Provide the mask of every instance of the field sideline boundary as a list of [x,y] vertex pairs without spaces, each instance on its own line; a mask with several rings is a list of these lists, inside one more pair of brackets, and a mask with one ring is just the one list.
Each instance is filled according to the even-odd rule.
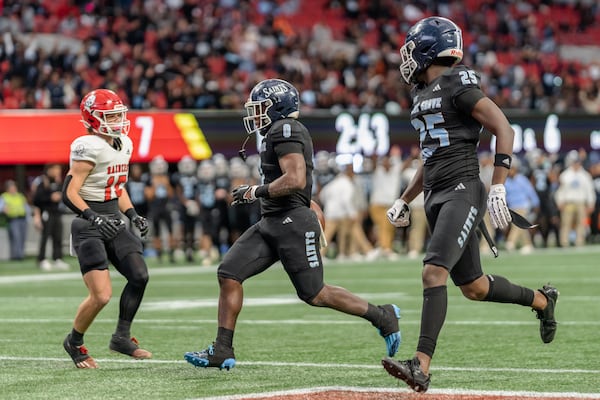
[[[291,396],[296,395],[305,395],[316,394],[335,391],[337,392],[374,393],[414,394],[414,392],[408,389],[390,388],[372,388],[356,387],[332,386],[330,387],[319,387],[270,392],[239,395],[233,395],[213,397],[208,397],[192,398],[187,400],[236,400]],[[469,390],[447,389],[429,389],[425,395],[419,395],[426,399],[434,399],[431,395],[454,396],[478,396],[501,397],[507,397],[513,400],[520,398],[547,398],[600,399],[600,393],[552,392],[503,391]]]

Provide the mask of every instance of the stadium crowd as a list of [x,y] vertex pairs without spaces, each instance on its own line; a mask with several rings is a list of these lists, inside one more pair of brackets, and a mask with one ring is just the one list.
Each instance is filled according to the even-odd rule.
[[[465,61],[481,73],[482,88],[501,108],[547,112],[584,111],[600,115],[600,64],[595,50],[588,48],[600,34],[600,7],[596,1],[541,0],[533,1],[508,0],[416,1],[409,3],[393,0],[249,0],[4,0],[0,24],[0,109],[76,109],[83,94],[101,86],[116,91],[131,109],[239,109],[253,84],[273,75],[294,83],[300,91],[302,109],[365,110],[385,109],[390,114],[406,111],[410,105],[409,87],[403,83],[398,70],[399,49],[407,29],[419,18],[434,14],[450,17],[464,28]],[[256,206],[229,207],[229,192],[236,184],[256,182],[256,159],[251,157],[248,164],[216,155],[199,163],[183,159],[177,165],[158,159],[131,168],[129,191],[136,208],[149,217],[154,229],[146,247],[148,254],[175,261],[180,250],[188,261],[198,257],[206,264],[214,263],[244,229],[258,219]],[[315,158],[315,198],[323,206],[329,227],[326,234],[332,243],[326,254],[330,258],[350,259],[395,258],[400,252],[414,258],[422,251],[427,235],[420,211],[422,203],[412,204],[413,225],[390,233],[382,215],[410,179],[415,151],[397,148],[381,159],[366,159],[358,171],[336,161],[335,155],[320,151]],[[540,201],[521,205],[529,218],[541,224],[530,239],[508,239],[509,232],[497,232],[497,238],[510,250],[530,251],[531,247],[579,245],[600,239],[600,161],[596,153],[581,152],[551,155],[536,151],[523,155],[519,172],[532,184]],[[595,195],[579,199],[560,192],[585,174],[583,179],[594,183]],[[340,205],[340,196],[328,196],[325,187],[334,182],[356,201]],[[585,206],[561,220],[561,210],[574,201]],[[34,208],[33,193],[28,193],[29,202],[26,206]],[[484,176],[486,156],[482,154],[482,180]],[[574,173],[571,165],[579,163],[583,168]]]
[[600,33],[600,6],[594,0],[499,0],[430,1],[366,0],[219,0],[4,0],[0,27],[0,54],[0,108],[76,108],[82,95],[94,87],[113,88],[133,109],[238,109],[252,86],[266,77],[275,75],[296,85],[300,89],[303,108],[334,109],[385,109],[391,113],[409,108],[409,87],[403,84],[398,72],[398,50],[408,28],[418,19],[433,14],[449,17],[462,27],[467,57],[464,61],[481,72],[482,88],[501,108],[562,112],[582,109],[595,114],[600,113],[600,64],[595,50],[582,45],[594,44]]

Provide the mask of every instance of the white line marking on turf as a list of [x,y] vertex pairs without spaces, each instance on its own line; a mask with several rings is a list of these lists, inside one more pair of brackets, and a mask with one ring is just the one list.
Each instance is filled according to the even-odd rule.
[[[415,393],[408,389],[388,388],[368,388],[354,387],[333,386],[329,387],[321,387],[291,390],[240,395],[234,395],[214,397],[203,397],[202,400],[236,400],[271,397],[298,395],[306,395],[332,391],[359,392],[368,393],[372,392],[381,393]],[[450,395],[463,396],[467,395],[478,396],[501,396],[510,398],[525,397],[542,398],[540,397],[553,398],[595,399],[600,399],[600,393],[586,393],[566,392],[562,393],[550,392],[507,391],[466,390],[448,389],[430,389],[426,394]]]
[[[238,321],[238,324],[259,325],[271,325],[275,324],[288,325],[320,325],[324,324],[337,325],[343,325],[364,324],[364,321],[359,319],[341,320],[292,319],[280,320],[252,320],[246,319]],[[444,325],[477,325],[500,326],[525,326],[538,325],[538,321],[503,321],[499,320],[487,321],[476,320],[470,321],[466,320],[462,321],[445,321]],[[212,319],[143,319],[135,318],[135,324],[216,324],[216,320]],[[0,324],[31,324],[54,323],[71,323],[73,318],[0,318]],[[560,321],[560,325],[579,326],[600,326],[600,321]],[[114,319],[108,319],[98,318],[93,323],[107,323],[114,324]],[[401,321],[401,325],[418,325],[421,321]]]
[[[600,370],[572,369],[546,369],[540,368],[536,369],[524,368],[493,368],[471,367],[449,367],[437,366],[430,368],[434,371],[484,372],[532,373],[551,374],[600,374]],[[379,365],[350,364],[328,363],[284,362],[256,361],[237,361],[235,366],[242,366],[246,365],[251,366],[288,367],[311,368],[321,368],[370,369],[382,369]],[[153,364],[186,364],[185,360],[165,360],[153,359],[145,360],[123,359],[104,359],[94,358],[98,362],[110,364],[136,364],[141,366],[148,363]],[[57,362],[64,361],[70,363],[72,362],[66,358],[48,357],[28,357],[6,356],[0,356],[0,361],[8,361]]]

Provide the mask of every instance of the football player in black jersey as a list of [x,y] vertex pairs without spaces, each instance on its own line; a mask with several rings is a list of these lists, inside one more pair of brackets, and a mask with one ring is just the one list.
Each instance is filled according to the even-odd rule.
[[328,285],[323,282],[323,266],[319,249],[321,230],[316,214],[309,208],[312,188],[313,156],[313,144],[307,128],[297,119],[299,115],[299,95],[297,89],[288,82],[277,79],[268,79],[257,84],[253,89],[245,105],[247,116],[243,119],[248,135],[259,133],[264,136],[260,149],[261,169],[264,181],[262,185],[241,185],[232,190],[233,205],[251,203],[261,198],[261,219],[242,234],[224,256],[217,273],[220,289],[218,312],[218,328],[216,341],[205,350],[185,353],[184,358],[193,365],[200,367],[214,367],[229,369],[235,366],[235,358],[232,344],[237,318],[243,303],[243,281],[264,271],[279,260],[293,284],[300,299],[313,306],[330,308],[349,314],[359,316],[371,322],[385,340],[388,355],[395,355],[401,340],[398,326],[399,310],[397,306],[390,304],[375,306],[340,287]]
[[[537,291],[510,283],[505,277],[484,274],[482,270],[477,236],[475,232],[486,211],[486,200],[492,223],[495,228],[506,229],[512,220],[506,204],[504,183],[510,167],[514,133],[503,112],[481,91],[479,74],[467,67],[458,64],[462,58],[462,33],[458,26],[446,18],[430,17],[417,22],[408,32],[405,42],[400,51],[402,62],[400,68],[403,79],[413,85],[411,121],[419,136],[422,162],[416,174],[400,197],[388,211],[388,220],[397,227],[407,226],[410,221],[408,204],[423,190],[425,195],[425,206],[431,237],[423,262],[422,280],[424,290],[420,334],[414,358],[400,362],[389,358],[382,359],[383,367],[392,375],[404,381],[415,391],[424,392],[428,389],[430,364],[447,311],[447,280],[449,276],[466,298],[473,300],[516,304],[533,308],[540,320],[540,333],[544,343],[552,342],[556,329],[554,310],[558,295],[557,289],[547,284]],[[488,194],[479,177],[477,149],[480,134],[484,128],[496,136],[496,150],[492,183]]]

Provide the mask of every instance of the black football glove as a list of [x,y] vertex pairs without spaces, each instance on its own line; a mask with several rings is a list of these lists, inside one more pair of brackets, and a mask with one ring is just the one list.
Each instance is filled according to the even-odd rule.
[[140,232],[141,236],[144,237],[148,234],[149,230],[149,227],[148,220],[144,217],[138,215],[131,221],[136,227]]
[[124,227],[122,220],[118,219],[110,219],[103,215],[99,215],[90,209],[86,209],[82,214],[83,217],[91,222],[92,226],[96,228],[104,240],[111,240],[115,238],[118,234]]
[[136,211],[132,208],[131,208],[125,212],[125,214],[140,232],[140,236],[144,237],[148,234],[149,230],[149,226],[148,221],[145,217],[139,216]]
[[231,204],[232,205],[244,204],[248,204],[253,202],[257,200],[256,194],[256,190],[258,187],[258,185],[251,185],[253,186],[245,185],[241,185],[232,190],[232,194],[233,200]]

